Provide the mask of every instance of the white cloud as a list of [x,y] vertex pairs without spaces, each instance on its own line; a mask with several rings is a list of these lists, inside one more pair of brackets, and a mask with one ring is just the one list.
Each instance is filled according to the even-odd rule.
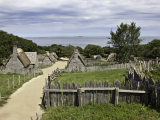
[[[62,35],[68,33],[74,35],[76,30],[80,32],[77,33],[82,33],[89,30],[97,31],[96,34],[99,31],[103,33],[109,32],[104,30],[116,29],[121,23],[121,22],[129,24],[132,22],[136,22],[136,26],[140,26],[144,32],[141,33],[148,35],[148,30],[151,29],[157,30],[157,36],[158,34],[160,26],[159,20],[160,18],[159,10],[160,12],[160,1],[158,0],[118,0],[59,0],[29,0],[25,1],[19,0],[0,0],[0,29],[5,30],[14,34],[15,33],[20,35],[31,35],[31,33],[37,35],[39,32],[39,35],[47,34],[51,31]],[[150,32],[150,36],[154,33]]]

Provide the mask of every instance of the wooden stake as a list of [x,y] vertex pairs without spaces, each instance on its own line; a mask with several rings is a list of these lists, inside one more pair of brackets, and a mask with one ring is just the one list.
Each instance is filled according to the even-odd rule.
[[18,81],[19,79],[19,86],[20,84],[20,75]]
[[0,102],[1,100],[1,91],[0,93]]
[[13,90],[14,88],[14,74],[13,76]]
[[8,80],[8,92],[9,90],[9,78]]
[[29,71],[28,73],[28,81],[29,79]]
[[24,83],[25,81],[25,73],[24,75]]

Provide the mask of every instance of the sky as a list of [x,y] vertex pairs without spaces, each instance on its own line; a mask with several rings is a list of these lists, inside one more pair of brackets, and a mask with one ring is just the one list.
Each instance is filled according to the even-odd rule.
[[19,0],[0,0],[0,30],[7,31],[5,32],[11,33],[20,37],[43,37],[66,36],[110,36],[110,31],[116,32],[117,28],[122,22],[129,24],[132,22],[136,23],[136,27],[141,27],[141,36],[160,36],[160,0],[25,0],[27,1]]

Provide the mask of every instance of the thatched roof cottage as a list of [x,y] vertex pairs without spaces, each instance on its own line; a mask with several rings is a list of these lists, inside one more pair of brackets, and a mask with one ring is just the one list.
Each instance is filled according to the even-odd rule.
[[43,60],[42,61],[43,65],[52,65],[54,62],[53,58],[51,56],[47,50],[46,53],[46,54]]
[[11,54],[8,60],[5,65],[6,69],[11,69],[9,68],[14,69],[16,69],[29,68],[30,66],[31,61],[29,59],[26,54],[25,54],[21,48],[17,48],[17,45],[14,45],[13,50],[13,54]]
[[115,61],[116,55],[116,53],[110,53],[110,54],[107,59],[107,62],[111,62]]
[[102,58],[102,56],[100,55],[94,55],[94,57],[93,55],[94,59],[98,59],[101,60]]
[[76,47],[74,51],[74,52],[70,58],[67,64],[67,65],[66,69],[69,71],[73,71],[72,70],[74,71],[76,70],[80,71],[84,71],[83,68],[84,70],[86,65],[83,59],[79,53],[78,49]]
[[58,58],[57,54],[54,52],[53,53],[52,51],[51,56],[53,59],[54,60],[56,61]]
[[30,62],[31,60],[30,67],[34,67],[37,68],[38,66],[38,59],[37,52],[25,52],[25,53],[30,60]]

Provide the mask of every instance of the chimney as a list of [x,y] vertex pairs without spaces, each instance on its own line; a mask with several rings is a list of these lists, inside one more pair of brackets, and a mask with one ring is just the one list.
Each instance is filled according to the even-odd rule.
[[78,48],[75,48],[75,57],[78,58],[78,55],[79,51],[78,53]]
[[75,48],[75,53],[79,53],[78,48]]
[[13,50],[13,54],[12,55],[13,59],[13,63],[17,62],[17,54],[18,56],[17,51],[17,45],[14,45]]

